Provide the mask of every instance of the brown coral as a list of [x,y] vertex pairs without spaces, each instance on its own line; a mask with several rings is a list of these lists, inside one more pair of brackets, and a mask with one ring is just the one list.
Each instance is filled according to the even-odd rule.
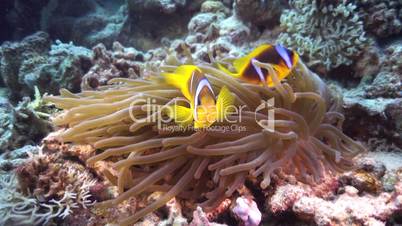
[[[278,172],[293,175],[299,180],[306,183],[319,182],[326,173],[341,171],[353,167],[352,159],[364,150],[362,146],[343,134],[341,130],[343,116],[334,110],[325,86],[319,78],[311,72],[300,62],[286,81],[281,83],[270,65],[259,63],[262,69],[271,72],[275,86],[271,88],[247,84],[233,78],[209,65],[199,65],[217,92],[224,84],[236,97],[236,107],[244,106],[243,112],[230,115],[227,121],[216,123],[219,129],[170,131],[165,129],[174,125],[172,121],[161,126],[157,123],[165,117],[161,108],[181,99],[182,95],[178,90],[164,83],[159,74],[162,71],[172,72],[177,68],[173,65],[159,67],[160,71],[149,72],[147,78],[129,79],[117,78],[109,81],[109,85],[100,87],[95,91],[87,91],[77,94],[62,90],[60,97],[48,96],[44,98],[65,111],[53,119],[56,125],[69,127],[59,135],[64,142],[89,143],[101,151],[87,160],[87,164],[92,165],[103,160],[114,161],[113,168],[118,171],[117,177],[107,170],[105,172],[111,182],[119,188],[120,195],[114,199],[99,203],[98,207],[112,207],[131,197],[158,191],[166,192],[158,199],[133,215],[118,222],[123,225],[128,225],[166,204],[173,197],[196,199],[207,210],[220,204],[226,197],[230,197],[244,182],[247,177],[258,178],[263,189],[270,185],[271,176]],[[241,129],[229,131],[221,128],[229,128],[233,125]],[[266,105],[267,99],[275,102],[274,106]],[[145,98],[151,98],[152,102],[141,102]],[[270,112],[275,119],[268,117]],[[237,125],[230,121],[236,120]]]

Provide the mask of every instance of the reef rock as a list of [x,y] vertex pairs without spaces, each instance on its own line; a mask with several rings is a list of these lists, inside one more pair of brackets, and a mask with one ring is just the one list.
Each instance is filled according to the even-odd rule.
[[1,2],[0,13],[0,43],[7,40],[21,40],[26,36],[40,30],[41,10],[48,4],[49,0],[32,0],[28,1],[22,0],[4,0]]
[[29,89],[27,84],[24,84],[24,79],[26,74],[34,73],[33,69],[36,65],[45,63],[46,60],[44,56],[50,47],[50,40],[47,34],[42,32],[39,32],[27,37],[20,42],[5,42],[0,48],[0,75],[6,87],[10,88],[14,96],[20,97],[31,93],[28,91],[33,91],[33,85]]
[[28,101],[26,100],[20,103],[15,108],[6,98],[0,98],[0,144],[0,153],[12,150],[23,146],[27,144],[34,144],[40,141],[51,129],[51,128],[48,122],[41,119],[34,111],[29,105]]
[[134,78],[141,75],[143,67],[143,63],[145,54],[139,51],[132,47],[128,48],[123,47],[119,42],[113,42],[113,48],[110,52],[103,44],[99,44],[94,47],[92,51],[92,59],[91,59],[93,66],[89,70],[83,77],[81,85],[82,89],[92,89],[96,88],[100,85],[105,85],[107,81],[113,78],[120,77],[130,78]]
[[390,144],[393,142],[397,145],[402,146],[402,126],[401,122],[402,102],[402,46],[400,43],[393,43],[385,48],[385,54],[381,57],[379,73],[374,75],[370,74],[365,75],[358,86],[352,89],[344,90],[344,104],[346,114],[345,129],[348,133],[365,140],[376,137],[377,139],[386,138]]
[[16,149],[11,152],[7,152],[0,155],[0,172],[3,171],[9,171],[15,169],[26,162],[30,155],[37,154],[39,150],[39,146],[27,145],[20,148]]
[[299,185],[293,185],[289,184],[280,186],[276,188],[274,193],[268,202],[269,211],[276,215],[288,212],[294,213],[301,219],[313,221],[318,225],[385,225],[385,223],[390,221],[391,217],[402,210],[401,199],[402,198],[401,181],[397,179],[394,183],[395,188],[392,193],[383,192],[372,195],[365,192],[352,186],[346,185],[341,185],[341,187],[333,187],[329,193],[325,190],[330,187]]
[[283,0],[275,0],[271,1],[263,0],[264,1],[258,0],[234,0],[234,10],[237,15],[244,21],[250,22],[257,26],[268,27],[273,27],[279,24],[279,19],[283,10],[286,6],[287,2]]
[[0,75],[5,85],[10,91],[12,100],[16,101],[20,100],[22,96],[32,96],[35,85],[39,88],[40,92],[58,93],[58,91],[61,87],[70,89],[74,91],[79,91],[81,78],[91,66],[90,57],[90,51],[82,47],[76,47],[71,44],[65,44],[58,42],[51,46],[50,40],[47,34],[43,32],[39,32],[25,38],[20,42],[5,42],[0,48],[1,61],[0,62]]
[[221,224],[213,222],[212,222],[208,219],[207,214],[203,211],[201,207],[197,207],[197,208],[193,213],[193,219],[190,223],[189,226],[196,226],[200,225],[209,226],[224,226],[227,224]]
[[[114,41],[124,37],[125,34],[123,30],[128,18],[126,7],[123,0],[112,1],[78,0],[68,1],[52,0],[42,10],[41,28],[49,33],[53,37],[66,42],[72,41],[77,44],[89,47],[89,48],[101,42],[110,47]],[[63,30],[59,28],[63,26]]]
[[390,0],[386,1],[378,0],[357,0],[356,3],[359,13],[363,19],[364,23],[365,30],[379,38],[385,38],[389,36],[394,35],[401,34],[402,28],[402,2],[397,0]]
[[401,202],[402,196],[401,184],[396,185],[398,188],[394,194],[382,193],[378,196],[365,195],[361,196],[358,195],[358,190],[351,186],[345,187],[345,193],[341,195],[334,200],[326,200],[316,197],[303,196],[295,203],[292,209],[295,213],[304,218],[311,219],[318,225],[332,225],[336,224],[341,225],[385,225],[385,222],[395,213],[401,210],[402,207]]
[[193,15],[200,7],[202,1],[169,0],[166,1],[158,0],[145,1],[135,0],[128,0],[127,5],[129,17],[129,24],[127,28],[130,34],[130,40],[123,41],[122,43],[126,45],[131,45],[142,50],[147,50],[158,47],[160,46],[162,37],[171,39],[179,37],[183,35],[187,32],[187,25]]

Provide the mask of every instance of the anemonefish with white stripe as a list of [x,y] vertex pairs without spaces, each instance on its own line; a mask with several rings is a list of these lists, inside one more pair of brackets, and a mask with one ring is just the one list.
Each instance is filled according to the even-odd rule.
[[165,79],[166,83],[174,86],[180,90],[185,98],[190,102],[190,109],[184,106],[176,105],[170,107],[168,113],[169,117],[175,120],[175,122],[183,126],[187,126],[194,122],[194,128],[206,128],[210,126],[218,120],[222,120],[229,111],[230,106],[234,103],[235,99],[232,93],[224,86],[220,91],[219,95],[216,97],[210,83],[202,71],[197,66],[191,65],[181,65],[176,69],[174,73],[161,73]]
[[277,74],[279,80],[286,78],[290,73],[298,62],[299,58],[297,53],[284,47],[280,45],[273,45],[263,44],[255,49],[247,55],[243,57],[237,59],[233,61],[233,65],[236,71],[237,72],[231,72],[221,64],[217,64],[218,68],[228,74],[232,76],[253,84],[258,84],[263,85],[264,83],[271,88],[274,85],[271,76],[267,70],[256,65],[255,62],[258,61],[262,63],[269,63],[273,68]]

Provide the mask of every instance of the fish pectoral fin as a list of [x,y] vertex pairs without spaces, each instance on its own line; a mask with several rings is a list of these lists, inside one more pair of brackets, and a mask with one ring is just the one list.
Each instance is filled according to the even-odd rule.
[[235,101],[235,97],[226,86],[223,86],[218,96],[217,101],[216,107],[217,113],[217,118],[219,121],[224,119],[225,115],[226,115],[234,110],[234,106],[233,105]]
[[203,123],[202,125],[202,123],[198,121],[194,121],[194,128],[197,129],[204,128],[205,127]]
[[175,105],[168,107],[168,108],[166,112],[168,116],[172,119],[178,124],[182,126],[190,126],[193,121],[193,117],[192,110],[189,108],[183,106]]
[[178,67],[177,67],[175,71],[176,75],[177,74],[183,75],[187,79],[192,75],[195,70],[199,70],[197,66],[193,65],[182,65]]

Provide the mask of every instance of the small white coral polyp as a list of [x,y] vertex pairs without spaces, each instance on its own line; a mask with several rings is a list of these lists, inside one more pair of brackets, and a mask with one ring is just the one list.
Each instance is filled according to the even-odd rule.
[[318,62],[323,64],[327,70],[343,65],[350,65],[353,59],[360,55],[369,42],[369,38],[366,38],[363,23],[360,19],[356,9],[356,5],[345,0],[328,1],[308,0],[290,0],[291,10],[286,10],[282,15],[280,20],[285,32],[280,34],[277,42],[295,49],[300,55],[307,56],[313,62]]

